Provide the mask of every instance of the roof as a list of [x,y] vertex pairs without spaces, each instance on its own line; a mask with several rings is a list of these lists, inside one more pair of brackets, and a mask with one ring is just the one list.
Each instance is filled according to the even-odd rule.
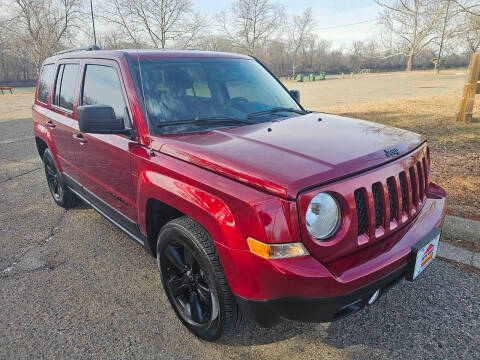
[[84,50],[68,52],[61,54],[55,55],[45,60],[48,61],[55,61],[61,59],[97,58],[102,59],[117,59],[123,57],[126,53],[136,60],[139,54],[140,59],[165,58],[226,58],[247,59],[251,59],[251,56],[233,53],[207,51],[191,50],[165,50],[157,49],[159,50],[139,49],[126,49],[124,50]]

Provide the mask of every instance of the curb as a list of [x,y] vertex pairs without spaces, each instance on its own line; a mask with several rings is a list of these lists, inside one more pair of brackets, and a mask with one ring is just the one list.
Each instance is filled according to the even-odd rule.
[[471,266],[475,268],[480,269],[480,253],[471,251],[464,248],[458,247],[451,244],[447,242],[441,241],[439,245],[437,255],[438,257],[457,262],[462,264]]
[[[447,215],[442,228],[442,237],[448,238],[448,239],[480,243],[480,221],[471,220],[455,216]],[[480,270],[480,253],[471,251],[462,247],[458,247],[442,240],[438,250],[437,256],[449,260],[476,268]]]
[[447,215],[444,222],[442,229],[442,236],[454,240],[460,240],[478,243],[480,243],[480,221],[471,220],[455,216]]

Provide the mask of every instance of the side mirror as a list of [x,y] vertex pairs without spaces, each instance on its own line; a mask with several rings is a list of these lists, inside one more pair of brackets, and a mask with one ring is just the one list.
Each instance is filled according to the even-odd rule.
[[111,106],[103,105],[84,105],[77,108],[79,128],[80,132],[102,134],[130,134],[130,129],[125,129],[124,120],[116,118],[114,110]]
[[295,98],[298,103],[300,103],[300,91],[295,89],[291,89],[293,90],[290,90],[290,94]]

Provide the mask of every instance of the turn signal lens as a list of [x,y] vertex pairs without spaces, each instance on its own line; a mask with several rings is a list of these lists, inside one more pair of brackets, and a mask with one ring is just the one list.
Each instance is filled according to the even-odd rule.
[[250,237],[247,240],[248,245],[251,252],[263,258],[268,259],[273,259],[294,257],[301,256],[310,255],[302,243],[296,243],[274,244],[266,244]]

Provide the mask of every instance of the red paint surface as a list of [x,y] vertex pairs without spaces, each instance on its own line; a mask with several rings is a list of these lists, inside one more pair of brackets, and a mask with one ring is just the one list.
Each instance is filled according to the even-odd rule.
[[[386,203],[386,178],[393,176],[399,181],[398,174],[419,162],[421,167],[414,166],[415,174],[423,168],[429,173],[429,153],[420,135],[371,123],[325,114],[310,114],[275,123],[253,125],[193,134],[150,136],[125,56],[120,51],[74,53],[48,59],[45,63],[78,62],[81,69],[96,58],[111,60],[121,76],[135,135],[134,140],[118,135],[81,134],[84,138],[83,145],[78,139],[79,133],[75,107],[71,115],[46,104],[36,101],[33,107],[34,134],[48,144],[59,169],[69,174],[102,199],[139,225],[146,234],[146,210],[149,199],[156,199],[176,208],[202,224],[213,238],[232,290],[238,295],[252,299],[265,299],[284,296],[321,297],[346,293],[377,279],[406,263],[410,254],[410,248],[436,226],[441,226],[445,212],[445,191],[433,183],[414,182],[418,195],[417,201],[391,221],[384,220],[379,229],[370,220],[366,234],[357,237],[357,223],[353,191],[362,187],[371,192],[371,186],[376,182],[383,183],[382,202]],[[321,191],[328,191],[336,196],[342,207],[342,224],[336,235],[327,242],[319,242],[309,235],[305,225],[305,211],[311,198]],[[250,253],[246,241],[248,236],[267,243],[303,242],[312,256],[268,261]],[[145,58],[168,57],[246,57],[239,55],[197,52],[166,52],[148,51],[139,53]],[[383,150],[393,145],[399,149],[401,156],[387,159]],[[373,201],[369,196],[368,210],[371,216]],[[49,127],[46,121],[52,121],[56,127]],[[136,52],[130,52],[131,57],[136,60]],[[150,145],[154,149],[153,156],[148,149]],[[112,194],[125,201],[120,203]]]

